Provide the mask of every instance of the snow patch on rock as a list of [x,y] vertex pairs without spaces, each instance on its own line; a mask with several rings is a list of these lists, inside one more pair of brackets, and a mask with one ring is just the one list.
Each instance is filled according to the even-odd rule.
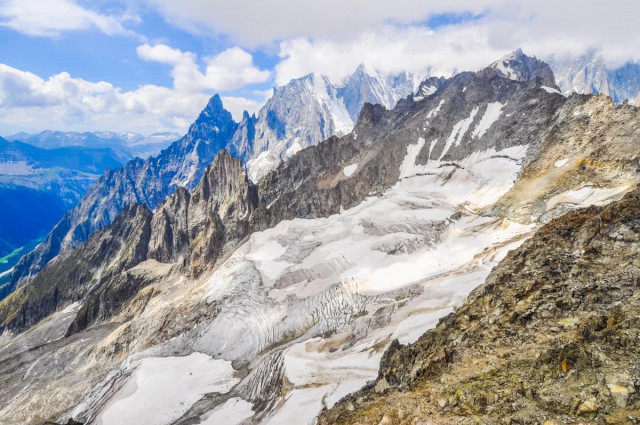
[[501,114],[502,108],[506,105],[499,102],[488,103],[482,118],[475,128],[471,134],[475,138],[481,138],[486,132],[499,118]]
[[358,163],[354,163],[343,168],[343,172],[346,177],[350,177],[356,171],[358,167]]
[[440,161],[444,157],[452,145],[458,146],[461,141],[467,132],[475,117],[479,109],[476,105],[471,112],[469,117],[460,121],[456,124],[454,126],[450,135],[446,141],[445,147],[439,159]]

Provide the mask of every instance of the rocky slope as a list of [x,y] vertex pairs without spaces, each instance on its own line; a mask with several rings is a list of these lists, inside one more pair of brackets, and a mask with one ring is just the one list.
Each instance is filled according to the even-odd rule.
[[[544,222],[586,203],[608,203],[638,184],[638,109],[597,96],[564,96],[549,90],[542,79],[522,82],[504,79],[492,68],[476,73],[463,73],[442,82],[432,94],[405,99],[392,110],[366,104],[353,131],[301,151],[253,186],[245,177],[228,181],[217,175],[190,194],[180,189],[153,213],[146,247],[140,263],[123,248],[122,241],[138,241],[109,226],[76,252],[92,268],[68,290],[63,284],[51,287],[54,313],[17,335],[7,330],[0,338],[0,375],[6,384],[0,390],[0,417],[7,423],[67,422],[70,417],[83,423],[205,424],[250,422],[276,424],[311,423],[319,412],[375,378],[384,349],[395,339],[410,344],[466,298],[470,291],[485,281],[492,267]],[[39,304],[37,291],[28,297],[0,303],[3,323],[16,331],[40,320],[27,306]],[[238,205],[256,205],[249,209],[221,208],[221,199],[245,199]],[[118,254],[98,260],[98,246],[113,244]],[[232,175],[242,175],[240,163],[221,153],[217,164],[236,164]],[[208,213],[209,221],[186,220],[194,209]],[[113,266],[128,278],[99,279]],[[58,264],[83,273],[70,254]],[[238,248],[221,251],[226,242],[242,241]],[[219,218],[228,230],[219,233]]]
[[550,222],[519,248],[513,251],[491,272],[485,284],[475,290],[464,305],[440,321],[436,327],[408,347],[393,342],[382,359],[379,378],[365,389],[350,396],[320,417],[319,424],[404,424],[494,423],[545,424],[575,423],[631,424],[640,419],[639,368],[640,261],[637,252],[640,245],[640,188],[606,207],[592,207],[572,212]]
[[208,169],[200,184],[191,193],[181,187],[152,213],[145,205],[131,204],[107,227],[96,233],[78,249],[67,251],[53,260],[27,285],[17,290],[1,303],[0,314],[3,319],[3,328],[18,330],[32,326],[62,306],[82,299],[84,303],[70,329],[72,333],[85,328],[99,319],[107,319],[116,314],[141,288],[149,283],[132,275],[129,270],[145,260],[152,259],[162,263],[175,263],[181,268],[189,268],[196,276],[206,267],[214,266],[217,260],[230,251],[248,232],[248,219],[256,203],[255,188],[247,180],[240,163],[223,150]]

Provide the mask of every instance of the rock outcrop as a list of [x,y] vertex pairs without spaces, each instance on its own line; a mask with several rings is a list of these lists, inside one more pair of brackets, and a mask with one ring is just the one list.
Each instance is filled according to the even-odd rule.
[[544,62],[534,57],[530,57],[524,54],[522,49],[518,49],[507,55],[490,65],[490,67],[496,70],[501,76],[519,81],[529,81],[537,78],[541,78],[545,86],[551,88],[557,88],[553,72],[550,66]]

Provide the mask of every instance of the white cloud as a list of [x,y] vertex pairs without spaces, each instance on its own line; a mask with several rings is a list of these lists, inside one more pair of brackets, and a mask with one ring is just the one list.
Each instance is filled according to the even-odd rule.
[[333,82],[339,82],[352,73],[360,63],[364,63],[384,73],[398,73],[405,70],[419,72],[428,70],[435,75],[448,75],[456,71],[478,69],[506,53],[503,49],[493,47],[488,41],[489,36],[487,28],[467,25],[433,31],[423,27],[404,27],[386,26],[374,32],[363,33],[358,37],[346,42],[324,41],[313,41],[303,38],[281,42],[279,55],[282,59],[275,67],[277,84],[284,84],[292,78],[297,78],[312,72],[317,72],[327,75]]
[[265,82],[270,78],[270,72],[265,70],[260,70],[253,65],[253,60],[251,55],[239,47],[233,47],[224,51],[218,55],[209,59],[207,63],[205,79],[210,88],[221,90],[233,90],[249,84]]
[[[204,92],[182,91],[154,85],[146,85],[131,91],[123,91],[106,82],[91,82],[73,77],[64,72],[53,76],[45,80],[34,74],[0,64],[0,131],[5,134],[24,130],[33,132],[48,129],[58,129],[82,131],[95,130],[132,131],[147,134],[160,131],[173,131],[184,132],[208,101],[210,95]],[[223,102],[237,120],[241,119],[242,112],[245,108],[254,113],[262,104],[258,101],[236,97],[223,97]]]
[[123,26],[123,22],[133,18],[126,15],[121,17],[105,15],[82,7],[71,0],[6,0],[0,2],[0,26],[8,27],[25,34],[37,36],[57,36],[66,31],[96,29],[108,35],[120,34],[125,35],[134,35],[134,33]]
[[224,96],[222,99],[224,107],[230,112],[236,121],[241,120],[243,112],[246,111],[250,114],[257,113],[264,103],[265,103],[266,99],[259,101],[242,97]]
[[270,77],[269,71],[259,69],[255,66],[251,55],[239,47],[232,47],[207,60],[205,73],[200,72],[197,62],[197,57],[193,53],[181,51],[162,44],[152,46],[145,44],[137,48],[138,55],[145,60],[155,61],[172,65],[173,69],[171,73],[174,83],[174,88],[183,91],[200,91],[208,89],[222,91],[229,91],[237,89],[249,84],[259,83],[267,81]]
[[408,23],[420,20],[432,13],[469,10],[480,12],[484,9],[486,2],[473,0],[443,1],[389,0],[323,0],[319,1],[275,0],[270,1],[236,0],[232,2],[221,0],[184,0],[177,2],[170,0],[146,0],[161,12],[167,21],[193,32],[206,31],[230,35],[233,39],[246,45],[262,45],[273,41],[301,37],[326,38],[337,40],[357,34],[389,21]]
[[137,47],[137,52],[140,57],[146,60],[159,62],[176,66],[184,63],[191,62],[195,63],[196,56],[190,52],[182,52],[181,50],[172,48],[166,45],[158,44],[154,46],[150,46],[149,44],[145,44]]
[[[314,40],[313,47],[344,44],[348,47],[370,34],[385,30],[390,24],[410,27],[432,16],[445,13],[472,13],[483,17],[470,25],[481,27],[486,52],[507,51],[520,45],[534,47],[540,55],[561,54],[581,54],[591,47],[602,47],[609,63],[618,64],[630,59],[640,59],[640,34],[637,30],[637,18],[640,14],[640,4],[635,0],[559,0],[434,0],[427,1],[409,0],[327,0],[304,2],[297,0],[277,0],[257,2],[253,0],[211,0],[207,1],[195,0],[139,0],[155,6],[168,22],[193,32],[224,34],[244,46],[255,46],[303,38]],[[372,52],[356,52],[356,61]],[[473,51],[464,48],[458,55]],[[485,62],[493,58],[485,57]]]

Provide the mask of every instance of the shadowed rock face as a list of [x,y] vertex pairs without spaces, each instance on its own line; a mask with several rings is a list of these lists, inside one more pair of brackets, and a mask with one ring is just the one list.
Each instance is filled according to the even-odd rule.
[[384,356],[377,381],[344,400],[321,416],[319,424],[438,423],[504,423],[505,417],[516,423],[566,423],[577,420],[589,420],[595,423],[624,423],[640,414],[637,373],[640,363],[638,344],[640,304],[640,262],[637,253],[640,246],[640,188],[607,207],[592,207],[572,212],[549,223],[519,248],[511,252],[492,272],[484,285],[476,289],[460,309],[441,320],[438,326],[407,347],[394,342]]

